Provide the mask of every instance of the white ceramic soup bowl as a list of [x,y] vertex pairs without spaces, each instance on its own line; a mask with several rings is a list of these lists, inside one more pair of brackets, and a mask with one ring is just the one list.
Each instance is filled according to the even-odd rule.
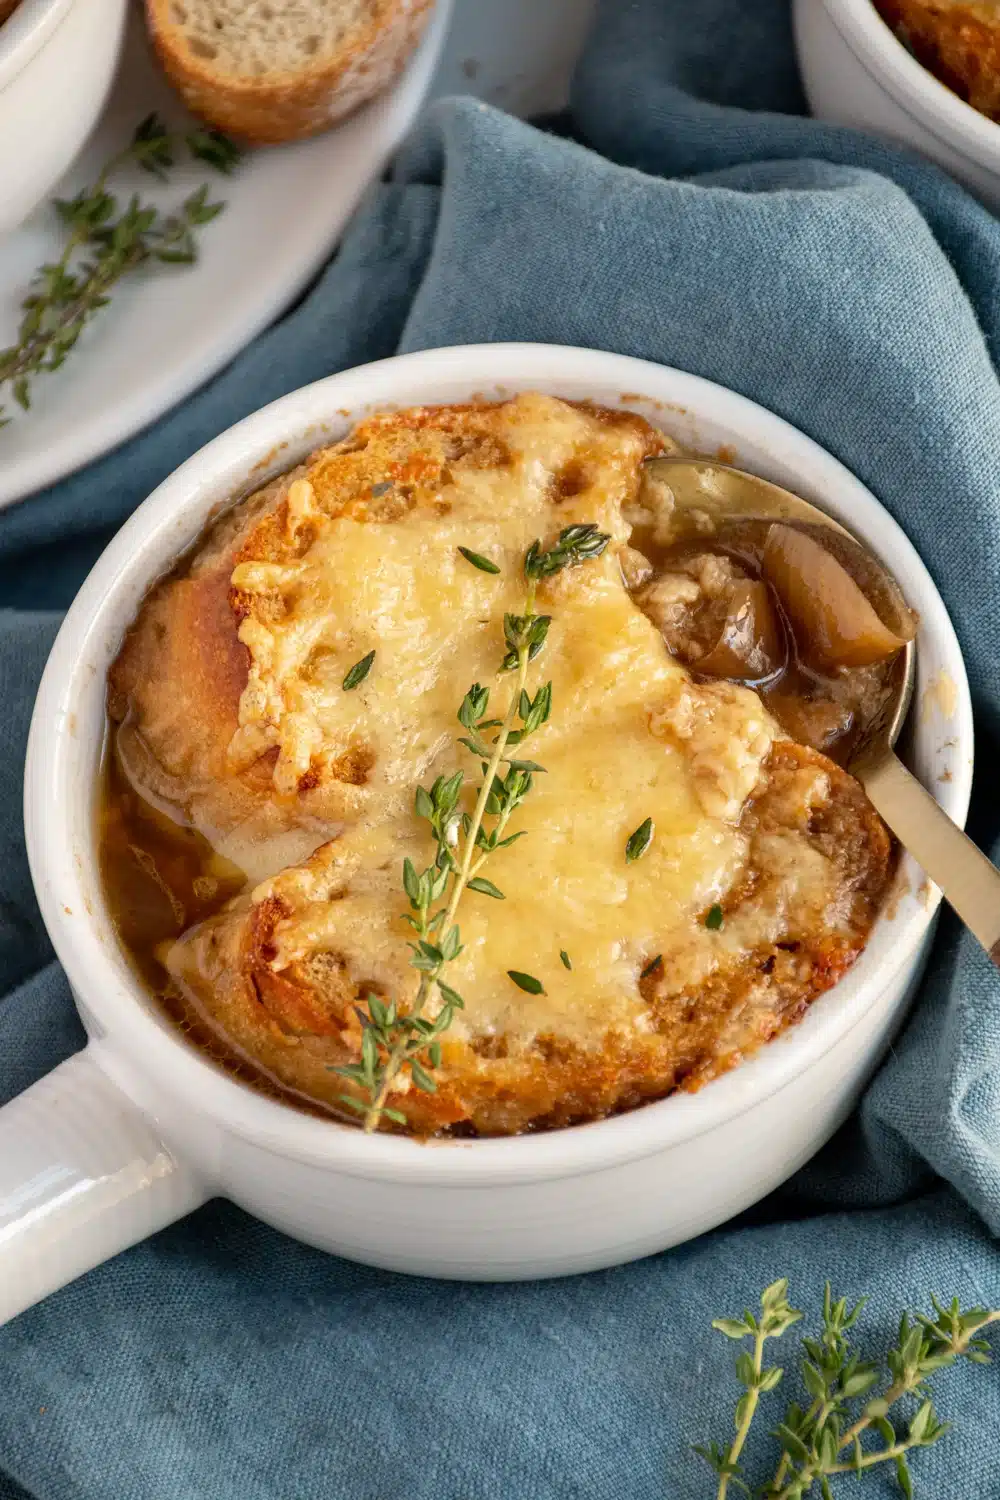
[[[737,1070],[703,1088],[598,1123],[521,1138],[420,1143],[311,1117],[253,1092],[221,1071],[183,1039],[145,993],[119,947],[101,892],[95,845],[95,797],[105,732],[105,674],[149,587],[228,499],[258,486],[375,408],[538,390],[635,409],[693,448],[731,450],[736,460],[820,503],[888,560],[920,617],[918,691],[934,709],[915,718],[912,764],[955,820],[964,820],[971,781],[972,723],[966,676],[953,630],[929,576],[905,536],[858,481],[807,437],[742,397],[679,371],[605,353],[531,344],[435,349],[345,372],[290,395],[242,422],[191,458],[142,505],[104,553],[67,615],[43,676],[29,741],[25,801],[29,855],[41,909],[90,1036],[86,1048],[0,1112],[0,1320],[220,1193],[290,1235],[349,1258],[408,1272],[469,1279],[533,1278],[594,1269],[658,1251],[715,1226],[768,1193],[813,1154],[845,1117],[899,1022],[920,971],[937,899],[909,859],[864,955],[843,982],[815,1003],[802,1023]],[[926,691],[947,678],[953,693]]]
[[121,46],[127,0],[24,0],[0,29],[0,236],[17,227],[50,192],[82,147],[101,111],[112,82]]
[[906,49],[869,0],[794,0],[795,36],[803,79],[811,110],[820,119],[872,131],[917,150],[958,178],[991,208],[1000,208],[1000,126],[974,109],[925,69]]

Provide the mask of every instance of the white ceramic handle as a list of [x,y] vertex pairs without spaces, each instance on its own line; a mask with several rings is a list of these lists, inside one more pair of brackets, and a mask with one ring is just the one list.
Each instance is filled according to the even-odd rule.
[[209,1196],[200,1182],[170,1154],[149,1122],[96,1065],[88,1048],[67,1061],[0,1110],[0,1325],[71,1280],[193,1210]]

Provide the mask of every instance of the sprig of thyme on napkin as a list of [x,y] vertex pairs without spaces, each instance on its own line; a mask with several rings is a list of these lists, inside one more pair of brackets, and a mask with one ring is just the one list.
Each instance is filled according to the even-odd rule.
[[[456,714],[465,734],[457,741],[481,762],[482,778],[472,813],[459,810],[466,774],[461,768],[449,777],[439,776],[430,789],[416,788],[415,813],[429,824],[435,846],[433,862],[419,873],[409,859],[404,860],[402,877],[409,908],[405,918],[415,933],[410,964],[421,974],[416,996],[408,1010],[371,992],[357,1012],[362,1028],[360,1060],[335,1069],[359,1091],[341,1095],[342,1103],[362,1116],[366,1133],[376,1129],[382,1117],[405,1125],[406,1115],[386,1103],[405,1069],[416,1088],[431,1093],[437,1088],[432,1072],[441,1061],[440,1039],[464,1004],[462,996],[443,979],[444,970],[463,950],[455,917],[465,891],[503,901],[503,891],[479,873],[489,856],[524,835],[505,833],[511,817],[531,792],[533,777],[545,768],[510,752],[547,722],[552,709],[552,684],[548,681],[531,694],[527,690],[528,666],[544,648],[552,617],[535,612],[537,584],[564,569],[600,556],[611,538],[588,522],[563,529],[553,547],[544,551],[538,539],[527,549],[523,564],[526,589],[522,615],[505,614],[502,671],[517,673],[510,697],[501,718],[488,718],[490,689],[475,682],[468,690]],[[500,572],[494,562],[460,547],[464,559],[482,572]],[[436,998],[437,1008],[433,1015],[426,1012]],[[485,736],[497,730],[489,744]]]
[[[7,389],[22,410],[30,408],[33,379],[60,368],[88,323],[109,301],[114,284],[149,259],[172,264],[192,264],[197,258],[196,231],[217,217],[225,203],[209,201],[207,185],[194,190],[173,212],[165,213],[132,195],[123,209],[109,187],[111,177],[126,164],[135,165],[165,181],[181,150],[228,176],[240,159],[240,151],[222,134],[204,129],[172,135],[154,114],[141,122],[128,146],[107,163],[92,186],[83,189],[73,198],[54,202],[69,235],[59,260],[39,267],[23,305],[16,344],[0,351],[0,395]],[[0,404],[0,427],[11,421]]]
[[[812,1404],[804,1408],[792,1400],[773,1433],[782,1451],[773,1478],[754,1493],[772,1500],[804,1500],[818,1491],[823,1500],[832,1500],[831,1478],[848,1474],[859,1476],[877,1466],[892,1464],[901,1493],[909,1500],[913,1493],[908,1454],[938,1442],[950,1429],[950,1424],[939,1420],[927,1390],[930,1377],[962,1358],[981,1364],[990,1362],[989,1344],[979,1336],[985,1327],[1000,1320],[1000,1311],[977,1306],[962,1312],[957,1298],[946,1308],[932,1297],[934,1316],[902,1314],[896,1345],[886,1354],[884,1375],[878,1362],[863,1360],[852,1350],[848,1336],[864,1306],[863,1299],[850,1308],[845,1298],[834,1300],[828,1282],[825,1289],[820,1337],[802,1339],[801,1383]],[[726,1448],[715,1442],[695,1448],[719,1477],[715,1500],[725,1500],[731,1485],[748,1496],[753,1493],[740,1459],[761,1395],[774,1389],[785,1375],[781,1367],[763,1365],[764,1343],[785,1333],[803,1314],[787,1302],[788,1281],[782,1278],[764,1291],[758,1316],[745,1309],[741,1317],[716,1319],[712,1326],[731,1340],[752,1339],[752,1352],[742,1351],[736,1361],[736,1375],[744,1389],[735,1409],[736,1435]],[[881,1393],[868,1394],[882,1382]]]

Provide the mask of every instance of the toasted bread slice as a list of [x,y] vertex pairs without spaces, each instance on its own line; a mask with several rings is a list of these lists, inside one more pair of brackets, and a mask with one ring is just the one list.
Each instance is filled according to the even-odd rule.
[[153,44],[166,73],[190,109],[208,124],[252,144],[274,144],[315,135],[329,128],[386,88],[411,56],[432,8],[433,0],[146,0],[146,12]]
[[[669,902],[664,900],[664,930],[649,940],[663,955],[600,1007],[592,1007],[578,966],[563,980],[558,963],[547,968],[547,994],[515,996],[506,1006],[497,1003],[504,978],[481,964],[464,987],[466,1008],[445,1039],[435,1092],[422,1094],[403,1079],[391,1104],[404,1112],[411,1133],[498,1135],[577,1124],[700,1086],[734,1067],[803,1017],[815,999],[837,983],[863,950],[893,871],[890,840],[859,784],[817,752],[784,740],[774,743],[739,825],[747,859],[726,900],[724,946],[693,916],[685,935],[670,931]],[[355,859],[357,833],[349,833],[187,932],[172,947],[166,962],[184,997],[173,1012],[189,1032],[201,1036],[208,1017],[215,1033],[264,1070],[264,1075],[302,1099],[336,1110],[346,1088],[337,1068],[356,1062],[362,1045],[358,1009],[374,989],[386,1000],[405,991],[407,949],[402,924],[366,922],[363,943],[352,943],[353,909],[372,895],[372,876]],[[393,910],[399,850],[384,878],[387,912]],[[474,908],[462,914],[462,936],[477,941]],[[808,865],[821,884],[808,894],[800,876]],[[692,943],[713,955],[705,967],[693,959]],[[539,925],[559,922],[558,903]],[[395,964],[394,983],[379,979]]]

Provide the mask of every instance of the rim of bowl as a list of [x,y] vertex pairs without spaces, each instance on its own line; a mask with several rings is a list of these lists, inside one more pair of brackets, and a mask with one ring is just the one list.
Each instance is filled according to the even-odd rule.
[[743,1064],[694,1094],[677,1094],[610,1118],[533,1136],[421,1143],[387,1133],[366,1137],[357,1128],[302,1113],[238,1083],[182,1038],[145,992],[121,951],[103,903],[97,920],[90,899],[100,893],[85,867],[94,861],[94,818],[89,829],[87,860],[74,847],[74,800],[65,793],[77,753],[76,709],[86,702],[103,717],[106,671],[141,598],[166,567],[152,560],[177,556],[220,507],[219,497],[248,492],[359,417],[364,410],[537,389],[578,399],[617,400],[624,407],[661,411],[724,428],[734,441],[763,448],[774,478],[793,470],[803,491],[826,506],[883,553],[890,553],[956,687],[954,778],[937,790],[952,818],[964,822],[971,788],[972,718],[968,684],[958,642],[938,592],[908,538],[861,482],[815,442],[763,407],[702,377],[626,356],[552,345],[496,344],[425,350],[341,372],[287,395],[234,425],[186,461],[133,513],[98,560],[65,617],[43,674],[30,730],[25,773],[25,826],[30,867],[43,918],[70,983],[97,1024],[98,1052],[142,1108],[146,1078],[151,1097],[208,1116],[224,1130],[283,1155],[363,1177],[449,1185],[537,1180],[583,1174],[654,1153],[698,1136],[776,1093],[846,1036],[922,944],[941,897],[919,900],[901,874],[894,911],[883,913],[853,970],[794,1026]]
[[5,23],[0,24],[0,90],[10,84],[29,62],[61,23],[77,0],[23,0]]
[[953,148],[975,148],[976,158],[988,164],[1000,164],[1000,126],[971,106],[919,62],[906,48],[870,0],[821,0],[829,16],[864,67],[877,71],[880,80],[901,106],[919,109],[924,125],[940,127]]

